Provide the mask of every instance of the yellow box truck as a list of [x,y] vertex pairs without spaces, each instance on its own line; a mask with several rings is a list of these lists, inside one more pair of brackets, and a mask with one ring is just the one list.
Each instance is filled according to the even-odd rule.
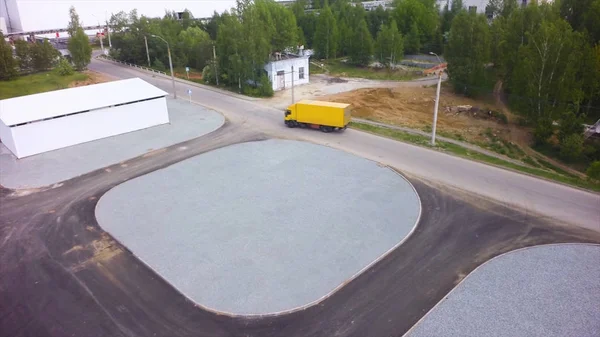
[[320,101],[304,100],[289,106],[285,113],[284,121],[287,126],[292,128],[294,127],[313,128],[322,130],[324,132],[331,132],[335,130],[345,130],[351,119],[351,109],[350,104]]

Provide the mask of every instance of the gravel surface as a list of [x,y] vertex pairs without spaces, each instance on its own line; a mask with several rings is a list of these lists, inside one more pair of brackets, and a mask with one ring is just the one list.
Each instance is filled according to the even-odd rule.
[[420,214],[420,202],[416,193],[408,182],[396,173],[371,161],[323,146],[293,141],[269,140],[234,145],[207,153],[124,183],[107,192],[98,202],[96,216],[100,225],[184,294],[199,304],[214,310],[237,314],[265,314],[290,310],[315,301],[327,294],[399,243],[412,231]]
[[42,187],[53,184],[141,155],[151,150],[159,149],[201,136],[217,129],[224,123],[224,117],[218,113],[182,100],[167,99],[170,119],[170,123],[141,130],[60,149],[21,159],[17,159],[4,145],[0,143],[0,184],[8,188],[16,189]]
[[462,282],[419,323],[405,335],[410,337],[433,336],[504,336],[508,337],[521,336],[560,337],[567,336],[588,337],[600,336],[600,245],[570,244],[560,244],[534,247],[512,252],[491,260],[477,269]]

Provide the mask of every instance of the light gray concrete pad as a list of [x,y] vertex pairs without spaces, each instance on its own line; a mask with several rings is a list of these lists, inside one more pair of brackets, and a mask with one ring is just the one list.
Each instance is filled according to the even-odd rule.
[[170,124],[162,125],[52,151],[21,159],[17,159],[4,145],[0,143],[0,184],[8,188],[16,189],[40,187],[57,183],[143,154],[149,151],[159,149],[201,136],[217,129],[224,124],[224,117],[219,113],[185,101],[169,99],[167,101],[170,119]]
[[538,246],[520,250],[494,258],[474,271],[412,329],[405,335],[410,337],[449,336],[503,336],[510,337],[519,336],[562,337],[566,336],[589,337],[600,336],[600,245],[572,244]]
[[332,291],[398,244],[412,231],[420,215],[420,201],[411,184],[393,171],[374,162],[323,146],[293,141],[270,140],[261,142],[242,143],[206,153],[121,184],[108,192],[100,199],[96,209],[96,217],[101,226],[185,295],[201,305],[213,310],[235,314],[266,314],[291,310],[318,300]]

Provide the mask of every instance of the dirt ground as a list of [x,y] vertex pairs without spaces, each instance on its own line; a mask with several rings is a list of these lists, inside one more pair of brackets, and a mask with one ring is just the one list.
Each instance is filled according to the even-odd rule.
[[[403,87],[393,88],[373,88],[363,89],[326,96],[318,98],[331,101],[349,103],[353,105],[353,116],[368,119],[419,129],[429,130],[432,122],[436,88],[432,86],[428,87]],[[503,110],[492,101],[484,103],[452,93],[449,89],[444,87],[441,94],[437,128],[442,135],[446,134],[453,138],[457,138],[472,142],[489,142],[493,138],[498,137],[521,146],[528,146],[531,141],[530,131],[524,128],[511,123],[506,124],[495,114]],[[471,111],[458,112],[454,111],[457,106],[471,105]]]
[[201,72],[191,71],[187,75],[185,71],[183,72],[179,72],[175,71],[175,76],[180,78],[192,80],[201,80],[202,78],[202,74]]
[[[417,87],[426,84],[435,83],[435,77],[427,77],[420,81],[407,81],[403,82],[395,81],[371,80],[366,79],[334,77],[322,74],[310,75],[310,83],[298,86],[294,88],[294,101],[296,102],[305,99],[310,99],[327,100],[330,95],[335,95],[350,92],[357,89],[374,88]],[[264,100],[264,103],[278,109],[284,109],[291,104],[292,98],[292,91],[288,89],[286,90],[276,91],[274,97]]]
[[87,75],[88,75],[88,79],[87,79],[83,81],[78,81],[72,82],[69,86],[69,87],[73,87],[86,86],[86,85],[102,83],[107,82],[115,80],[103,74],[96,72],[88,70],[87,70],[83,72]]

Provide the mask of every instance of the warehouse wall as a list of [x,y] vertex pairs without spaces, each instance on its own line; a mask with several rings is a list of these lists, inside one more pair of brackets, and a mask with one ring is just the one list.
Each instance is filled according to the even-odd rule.
[[0,121],[0,139],[5,146],[11,151],[14,153],[16,153],[15,145],[13,139],[12,133],[10,128],[2,123],[2,121]]
[[101,109],[69,116],[47,120],[19,126],[11,127],[12,137],[16,146],[16,157],[21,158],[69,146],[146,128],[170,122],[166,102],[166,98],[162,98],[114,107]]

